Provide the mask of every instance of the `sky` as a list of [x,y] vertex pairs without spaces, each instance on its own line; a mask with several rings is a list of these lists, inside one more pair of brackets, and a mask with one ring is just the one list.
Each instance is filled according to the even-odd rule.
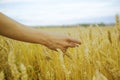
[[32,25],[36,26],[37,25],[70,25],[74,24],[89,23],[102,23],[100,22],[109,23],[114,23],[115,21],[115,16],[116,14],[120,15],[120,0],[0,0],[0,12],[1,12],[13,19],[23,24],[29,25],[33,26]]

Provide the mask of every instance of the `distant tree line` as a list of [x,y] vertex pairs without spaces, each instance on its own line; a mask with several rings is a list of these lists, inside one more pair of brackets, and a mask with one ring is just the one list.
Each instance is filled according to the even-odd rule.
[[107,24],[103,23],[99,23],[97,24],[79,24],[79,26],[88,27],[92,25],[94,28],[96,25],[104,27],[107,26],[113,26],[114,24],[115,23]]

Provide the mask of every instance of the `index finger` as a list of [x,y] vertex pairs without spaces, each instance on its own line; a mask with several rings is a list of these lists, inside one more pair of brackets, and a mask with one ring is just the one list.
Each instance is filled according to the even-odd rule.
[[77,44],[81,44],[82,43],[78,40],[71,38],[68,39],[69,42],[73,42]]

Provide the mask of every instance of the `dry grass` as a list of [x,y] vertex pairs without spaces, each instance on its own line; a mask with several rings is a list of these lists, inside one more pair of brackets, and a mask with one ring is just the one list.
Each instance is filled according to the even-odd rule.
[[[2,37],[0,37],[0,80],[120,80],[120,30],[116,27],[90,27],[86,28],[80,27],[76,27],[78,28],[55,28],[57,29],[52,28],[48,31],[60,32],[73,37],[82,41],[82,45],[73,49],[71,48],[68,49],[65,56],[58,48],[58,52],[53,51],[41,45],[35,44],[26,43],[17,41]],[[44,29],[44,30],[48,30],[48,29]]]

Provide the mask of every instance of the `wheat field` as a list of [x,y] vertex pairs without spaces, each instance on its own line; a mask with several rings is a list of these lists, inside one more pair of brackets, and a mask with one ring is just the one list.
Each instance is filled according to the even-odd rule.
[[120,31],[119,27],[95,27],[89,26],[91,27],[83,27],[63,28],[43,28],[43,30],[48,30],[52,32],[57,33],[58,32],[72,37],[81,41],[82,43],[79,47],[73,48],[69,48],[66,53],[64,53],[60,50],[58,48],[58,52],[50,50],[44,46],[37,44],[28,43],[17,41],[0,36],[0,80],[120,80]]

